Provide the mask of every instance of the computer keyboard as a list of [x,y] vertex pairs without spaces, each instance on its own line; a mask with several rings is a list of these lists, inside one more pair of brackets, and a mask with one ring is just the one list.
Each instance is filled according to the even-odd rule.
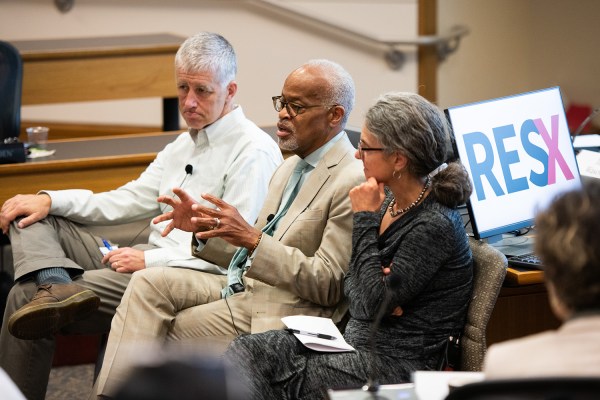
[[528,253],[530,254],[526,254],[511,256],[507,258],[509,266],[514,266],[522,268],[531,269],[542,269],[542,263],[538,256],[532,253]]

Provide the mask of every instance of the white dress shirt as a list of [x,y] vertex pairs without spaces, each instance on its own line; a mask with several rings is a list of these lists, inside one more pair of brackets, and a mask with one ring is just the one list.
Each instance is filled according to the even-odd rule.
[[[282,156],[276,142],[266,133],[245,117],[241,107],[237,106],[234,110],[201,131],[191,130],[181,134],[161,151],[140,177],[114,190],[95,194],[88,190],[77,190],[45,191],[52,199],[50,214],[66,217],[74,221],[90,225],[113,225],[154,217],[163,213],[166,206],[157,202],[157,197],[163,194],[172,194],[172,189],[181,185],[191,196],[206,206],[215,207],[199,197],[203,193],[209,193],[222,199],[236,208],[249,224],[254,223],[263,204],[271,176],[282,161]],[[166,266],[191,268],[224,275],[226,270],[191,255],[191,234],[176,229],[166,237],[161,237],[161,233],[169,222],[164,222],[155,225],[150,223],[149,244],[159,247],[145,251],[146,267]],[[186,167],[189,163],[194,169],[186,178]]]

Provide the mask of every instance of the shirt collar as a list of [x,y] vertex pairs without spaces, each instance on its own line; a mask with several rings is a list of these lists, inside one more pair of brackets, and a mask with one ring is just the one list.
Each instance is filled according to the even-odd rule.
[[204,147],[216,142],[219,140],[224,140],[233,127],[238,126],[239,122],[245,118],[242,107],[238,105],[234,105],[234,109],[211,124],[199,130],[197,129],[189,128],[188,131],[192,139],[195,143],[197,147]]
[[304,162],[305,160],[314,169],[318,163],[321,159],[335,144],[338,141],[347,133],[343,130],[340,132],[322,146],[304,158]]

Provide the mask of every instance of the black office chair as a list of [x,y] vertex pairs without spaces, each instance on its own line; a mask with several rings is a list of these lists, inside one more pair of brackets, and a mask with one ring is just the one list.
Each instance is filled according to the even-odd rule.
[[16,48],[7,42],[0,41],[0,143],[4,143],[4,139],[18,138],[20,134],[20,118],[21,100],[23,71],[22,60],[20,54]]
[[451,390],[445,400],[569,400],[590,400],[600,398],[600,378],[586,377],[544,377],[540,378],[529,378],[507,379],[489,380],[468,384]]
[[[22,84],[23,69],[21,56],[17,49],[9,43],[0,40],[0,145],[5,143],[5,139],[9,142],[14,140],[20,136],[20,116]],[[12,284],[12,279],[4,269],[4,247],[9,244],[8,237],[0,232],[0,308],[3,314],[5,303],[5,297]]]

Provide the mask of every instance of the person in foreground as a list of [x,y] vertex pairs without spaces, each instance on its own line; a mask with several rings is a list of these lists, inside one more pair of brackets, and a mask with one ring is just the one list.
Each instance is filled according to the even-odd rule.
[[283,327],[280,317],[295,314],[306,314],[338,318],[335,312],[342,298],[342,282],[350,256],[349,246],[352,228],[352,214],[348,191],[363,180],[359,162],[353,158],[354,149],[343,129],[354,103],[354,84],[350,75],[339,65],[327,60],[312,60],[293,71],[285,81],[281,95],[272,99],[279,118],[277,134],[280,148],[296,153],[285,161],[272,178],[266,200],[254,227],[243,220],[234,206],[215,196],[203,195],[216,209],[197,204],[182,190],[175,190],[178,199],[165,196],[159,200],[173,207],[173,211],[156,218],[156,222],[172,220],[164,235],[173,227],[196,233],[193,246],[196,256],[228,268],[228,276],[217,276],[191,270],[162,268],[141,271],[134,275],[113,320],[101,371],[97,381],[98,395],[110,397],[127,378],[126,374],[137,346],[154,342],[159,344],[188,342],[197,350],[218,340],[227,345],[236,335]]
[[114,395],[113,400],[247,400],[245,388],[241,385],[242,381],[230,375],[221,357],[196,357],[174,351],[170,353],[167,348],[167,352],[163,351],[158,352],[163,359],[138,365],[128,374],[128,379]]
[[34,195],[20,195],[6,201],[0,211],[0,222],[3,232],[9,232],[15,261],[15,284],[10,293],[0,336],[0,364],[29,399],[44,399],[54,350],[54,336],[57,332],[80,333],[108,332],[111,320],[134,270],[159,267],[184,267],[224,275],[225,269],[194,257],[190,254],[189,233],[177,230],[165,237],[160,235],[167,224],[150,225],[149,242],[140,246],[115,248],[103,256],[99,247],[105,247],[104,240],[79,224],[100,225],[115,225],[154,217],[165,212],[165,206],[157,201],[157,197],[184,183],[198,199],[203,191],[222,197],[236,206],[245,220],[255,221],[266,195],[269,180],[282,159],[281,152],[272,138],[244,116],[242,109],[232,101],[237,90],[235,79],[237,64],[235,53],[229,42],[220,35],[203,31],[185,41],[176,55],[175,65],[180,111],[189,126],[189,131],[181,134],[161,151],[139,178],[111,191],[95,194],[87,190],[44,191]]
[[[449,149],[449,134],[444,116],[435,106],[417,94],[405,93],[389,93],[382,96],[367,112],[356,157],[362,160],[367,181],[350,191],[354,221],[352,239],[352,254],[348,272],[344,281],[344,292],[349,302],[350,317],[343,336],[357,351],[336,353],[317,352],[305,348],[295,336],[283,330],[276,330],[254,335],[242,335],[232,342],[225,354],[227,360],[239,373],[246,376],[253,399],[322,399],[327,388],[358,387],[374,379],[382,383],[409,382],[411,371],[436,369],[448,336],[462,333],[472,286],[472,257],[460,215],[456,207],[465,202],[472,189],[465,170],[458,162],[444,163]],[[379,328],[375,330],[374,323],[379,310],[386,312]]]
[[535,220],[536,235],[535,251],[542,261],[550,305],[554,313],[563,323],[559,329],[492,345],[487,352],[484,364],[485,378],[514,378],[552,376],[600,376],[600,247],[598,243],[598,222],[600,218],[600,183],[595,180],[585,184],[581,189],[564,193],[553,200],[549,207],[538,214]]

